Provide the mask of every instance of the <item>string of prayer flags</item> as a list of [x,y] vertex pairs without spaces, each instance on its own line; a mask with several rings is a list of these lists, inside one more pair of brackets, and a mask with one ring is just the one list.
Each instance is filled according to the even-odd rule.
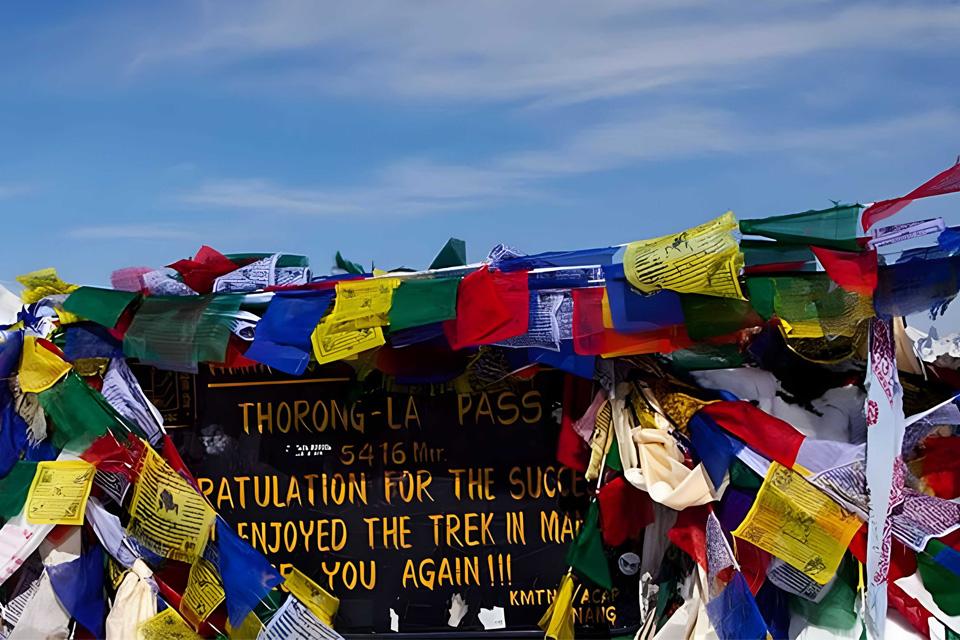
[[431,278],[427,279],[404,279],[394,293],[388,319],[391,333],[410,328],[450,320],[456,317],[457,294],[460,278]]
[[862,217],[862,227],[865,232],[878,221],[893,216],[912,202],[917,199],[947,194],[960,191],[960,163],[958,163],[940,173],[902,197],[876,202],[865,210]]
[[83,524],[86,505],[91,490],[96,469],[92,464],[79,460],[60,460],[39,462],[26,500],[25,512],[27,521],[32,524],[48,524],[79,525]]
[[835,573],[850,541],[862,525],[856,515],[845,510],[825,494],[804,479],[801,475],[774,461],[770,467],[755,501],[743,522],[732,534],[753,544],[780,558],[819,584],[826,584]]
[[872,296],[878,281],[878,267],[876,250],[857,252],[838,251],[819,247],[810,247],[825,270],[830,279],[844,289],[862,296]]
[[626,278],[635,288],[647,294],[662,289],[668,289],[683,293],[697,293],[724,297],[743,298],[739,283],[739,272],[743,265],[743,256],[732,232],[738,228],[733,212],[728,212],[718,218],[680,233],[663,236],[658,238],[630,243],[626,247],[623,261]]
[[49,576],[51,585],[59,601],[69,614],[73,618],[96,638],[104,637],[104,621],[106,613],[106,605],[104,597],[104,559],[102,548],[97,545],[91,545],[75,560],[47,566],[46,571]]
[[339,606],[339,599],[334,596],[321,587],[294,566],[291,571],[285,576],[284,586],[298,599],[321,621],[327,625],[332,625]]
[[563,577],[556,593],[548,608],[537,625],[544,631],[546,640],[573,640],[575,636],[574,627],[574,619],[573,600],[575,595],[573,577],[568,571]]
[[[812,245],[856,252],[860,247],[857,238],[857,227],[862,207],[858,205],[838,205],[827,209],[806,211],[806,212],[756,219],[741,220],[739,226],[741,233],[748,235],[757,235],[773,239],[786,244]],[[757,248],[755,243],[751,248]]]
[[264,556],[239,537],[224,520],[216,518],[216,531],[218,551],[217,558],[230,624],[235,627],[240,626],[246,617],[269,591],[283,582],[283,578]]
[[302,375],[310,361],[311,348],[311,335],[329,308],[335,294],[334,290],[279,292],[275,294],[257,325],[253,342],[243,355],[248,358],[293,375]]
[[123,313],[131,303],[139,297],[139,293],[94,287],[82,286],[69,294],[63,305],[65,309],[81,318],[95,322],[106,327],[111,328],[115,326]]
[[530,295],[526,272],[507,273],[490,271],[487,267],[482,267],[462,279],[459,284],[455,318],[444,322],[444,330],[451,348],[456,349],[501,341],[524,334],[528,330]]

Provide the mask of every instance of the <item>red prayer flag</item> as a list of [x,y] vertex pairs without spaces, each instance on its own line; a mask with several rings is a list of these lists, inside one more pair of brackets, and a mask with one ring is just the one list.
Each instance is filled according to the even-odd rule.
[[238,265],[216,250],[208,246],[203,245],[192,260],[181,260],[167,266],[180,274],[185,284],[195,291],[202,294],[211,292],[214,280],[218,277],[239,269]]
[[896,214],[914,200],[934,196],[960,191],[960,163],[958,163],[929,180],[906,195],[901,197],[874,203],[864,211],[861,218],[863,230],[867,230],[877,222]]
[[797,454],[805,436],[788,423],[765,412],[746,401],[722,401],[709,404],[701,409],[721,427],[742,440],[758,453],[783,465],[792,468],[796,460]]
[[709,512],[707,505],[685,508],[678,515],[676,523],[668,532],[668,537],[672,543],[689,555],[705,569],[707,568],[706,549],[706,522]]
[[602,538],[605,544],[612,547],[620,546],[628,540],[635,540],[639,538],[644,527],[654,521],[654,511],[649,494],[632,486],[621,475],[599,488],[598,497]]
[[851,252],[811,246],[810,248],[824,268],[830,279],[844,289],[860,295],[871,296],[876,289],[878,280],[877,253],[875,249],[861,252]]
[[451,347],[455,349],[497,342],[521,335],[527,332],[529,324],[529,309],[530,297],[527,272],[523,271],[507,273],[491,271],[485,266],[461,279],[458,289],[456,318],[444,322],[444,330]]
[[589,405],[593,385],[593,381],[566,375],[564,379],[562,411],[560,432],[558,437],[556,457],[559,463],[577,471],[585,472],[589,466],[590,454],[590,449],[584,440],[576,431],[573,426],[577,416],[581,416]]

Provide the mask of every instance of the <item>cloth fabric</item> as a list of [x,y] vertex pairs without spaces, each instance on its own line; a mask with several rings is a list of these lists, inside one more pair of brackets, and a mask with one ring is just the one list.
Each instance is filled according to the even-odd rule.
[[466,265],[466,244],[463,240],[451,237],[430,264],[429,269],[440,269]]
[[138,293],[133,292],[82,286],[71,293],[63,303],[64,309],[80,317],[107,327],[114,327],[123,313],[130,304],[139,297]]
[[568,573],[562,579],[558,590],[553,600],[537,625],[545,632],[545,638],[551,640],[566,640],[574,638],[574,613],[573,609],[574,587],[572,576]]
[[167,266],[179,273],[184,283],[194,291],[201,294],[208,293],[212,290],[214,280],[218,277],[234,271],[240,266],[209,246],[203,245],[193,259],[184,259]]
[[597,496],[600,516],[600,526],[604,543],[611,547],[617,547],[630,540],[638,539],[643,529],[654,520],[653,504],[648,495],[629,484],[621,475],[601,486]]
[[578,575],[602,588],[609,590],[613,585],[608,562],[603,546],[599,524],[600,520],[599,505],[597,501],[592,501],[585,515],[583,523],[577,536],[572,542],[567,552],[566,561]]
[[60,602],[53,588],[49,575],[45,571],[40,579],[39,586],[33,597],[27,604],[16,626],[10,634],[7,640],[36,640],[41,638],[47,640],[66,640],[69,636],[70,614]]
[[960,162],[935,176],[904,196],[874,203],[863,212],[862,220],[863,230],[867,230],[874,224],[880,220],[885,219],[897,213],[913,201],[918,199],[960,191]]
[[28,335],[23,338],[23,343],[19,374],[19,383],[22,391],[32,393],[39,393],[50,388],[70,371],[71,365],[62,358],[60,350],[51,343],[41,338]]
[[635,288],[645,293],[651,293],[660,289],[668,289],[683,293],[697,293],[724,297],[743,298],[739,283],[739,272],[743,264],[743,257],[733,233],[738,226],[731,211],[722,216],[703,224],[680,233],[628,244],[625,249],[623,261],[626,278]]
[[244,354],[248,358],[293,375],[302,375],[309,363],[312,350],[310,337],[332,303],[335,294],[333,290],[298,292],[277,292],[257,325],[253,342]]
[[753,449],[765,457],[776,461],[787,467],[793,466],[805,437],[791,425],[759,409],[748,402],[740,401],[733,402],[723,401],[708,405],[701,410],[725,430],[742,440]]
[[283,582],[283,578],[265,557],[238,536],[224,520],[217,518],[216,527],[218,551],[218,566],[226,599],[226,605],[230,624],[235,627],[240,626],[246,617],[269,591]]
[[390,332],[452,319],[456,317],[457,301],[457,294],[460,278],[432,278],[430,279],[404,279],[394,293],[389,315]]
[[786,243],[824,247],[852,251],[858,249],[857,234],[857,225],[862,207],[858,205],[839,205],[827,209],[756,219],[741,220],[739,226],[742,233],[749,235],[759,235]]
[[106,607],[104,596],[104,561],[102,549],[99,545],[92,545],[78,559],[46,567],[52,587],[64,609],[95,637],[102,637]]
[[444,329],[451,347],[455,349],[501,341],[523,334],[528,329],[530,296],[526,272],[507,273],[493,272],[484,267],[465,277],[459,284],[457,301],[456,318],[445,322]]
[[105,629],[105,640],[145,640],[141,629],[142,624],[157,615],[157,604],[156,587],[153,581],[152,572],[144,562],[137,559],[130,571],[126,573],[115,595],[112,608],[106,618]]
[[834,282],[846,290],[861,295],[871,296],[876,288],[878,280],[877,253],[875,249],[861,252],[840,251],[817,247],[810,247],[830,278]]

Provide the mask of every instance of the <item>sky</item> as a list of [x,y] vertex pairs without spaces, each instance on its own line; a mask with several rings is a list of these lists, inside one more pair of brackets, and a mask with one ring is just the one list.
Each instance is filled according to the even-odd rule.
[[[526,0],[309,2],[296,0],[165,2],[3,3],[0,7],[0,209],[3,221],[0,282],[10,287],[17,274],[54,265],[66,281],[104,285],[115,267],[166,265],[208,244],[224,252],[253,251],[307,254],[317,273],[328,273],[335,251],[367,266],[425,268],[450,235],[466,240],[470,260],[479,260],[499,241],[527,252],[607,246],[683,230],[729,210],[746,219],[831,206],[831,200],[867,202],[901,195],[955,162],[960,151],[960,2],[647,0],[643,1]],[[960,225],[960,193],[911,206],[895,221],[937,216]]]

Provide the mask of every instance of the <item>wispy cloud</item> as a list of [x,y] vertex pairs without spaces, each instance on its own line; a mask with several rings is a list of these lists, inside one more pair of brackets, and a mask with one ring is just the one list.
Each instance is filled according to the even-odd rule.
[[804,159],[840,152],[859,152],[908,144],[916,137],[955,129],[960,125],[960,111],[936,110],[899,117],[817,127],[761,129],[727,111],[690,109],[666,111],[585,128],[549,148],[500,154],[474,166],[439,164],[417,158],[395,163],[375,174],[366,185],[348,187],[332,186],[293,187],[258,178],[208,181],[181,196],[181,202],[209,209],[258,211],[312,216],[422,214],[477,208],[500,200],[550,196],[550,189],[561,180],[599,172],[635,167],[644,163],[696,158],[790,153]]
[[202,12],[182,22],[197,25],[138,40],[127,70],[135,76],[178,64],[186,70],[220,70],[234,81],[305,86],[331,92],[437,99],[520,101],[544,105],[566,104],[637,94],[664,87],[715,84],[747,73],[754,82],[765,65],[785,64],[826,52],[847,51],[935,50],[954,45],[960,35],[960,4],[906,5],[877,2],[859,4],[778,2],[759,5],[718,2],[590,2],[555,0],[545,12],[543,3],[535,0],[490,3],[394,2],[390,0],[335,4],[295,0],[243,4],[215,1],[204,2]]
[[69,238],[95,240],[147,240],[170,239],[194,239],[197,234],[187,230],[165,225],[139,224],[119,224],[115,225],[85,226],[68,229],[64,233]]
[[0,200],[14,198],[32,193],[36,190],[32,185],[22,184],[6,184],[0,183]]

